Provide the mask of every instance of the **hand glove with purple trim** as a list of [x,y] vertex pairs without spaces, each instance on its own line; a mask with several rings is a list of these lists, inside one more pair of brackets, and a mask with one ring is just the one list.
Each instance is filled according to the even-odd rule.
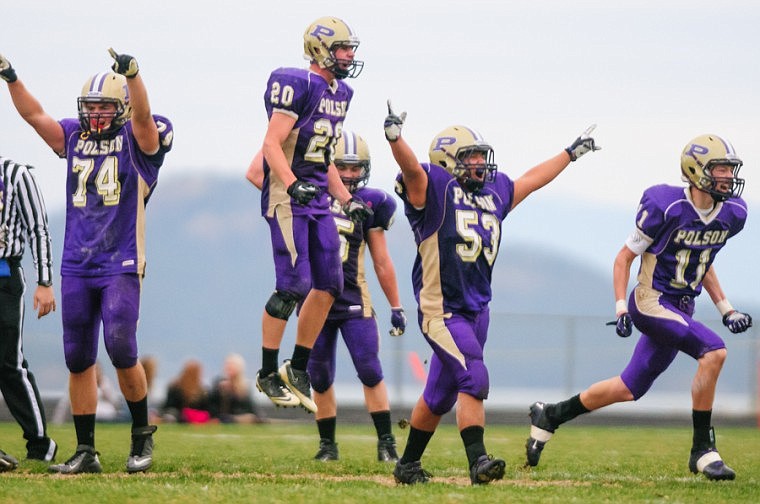
[[632,320],[629,313],[626,312],[620,315],[616,321],[610,321],[605,324],[609,326],[615,325],[617,335],[625,338],[631,336],[633,327]]
[[404,334],[406,326],[407,320],[403,307],[391,308],[391,322],[392,328],[389,332],[391,336],[400,336]]
[[602,147],[596,146],[595,141],[590,135],[596,127],[596,124],[592,124],[568,147],[564,150],[569,154],[571,161],[575,161],[588,152],[598,151]]
[[725,326],[733,333],[741,333],[745,331],[750,327],[752,327],[752,317],[748,314],[732,310],[724,315],[722,321],[724,326]]
[[359,197],[354,196],[345,203],[342,208],[345,214],[355,223],[359,224],[374,214],[373,210],[363,201]]

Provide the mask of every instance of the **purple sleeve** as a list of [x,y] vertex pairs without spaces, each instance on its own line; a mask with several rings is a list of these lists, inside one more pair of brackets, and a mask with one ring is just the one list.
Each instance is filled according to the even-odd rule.
[[364,222],[364,229],[365,235],[368,230],[375,228],[380,228],[387,230],[391,227],[397,206],[396,202],[392,198],[391,196],[384,191],[378,189],[362,188],[357,194],[373,211],[373,215]]

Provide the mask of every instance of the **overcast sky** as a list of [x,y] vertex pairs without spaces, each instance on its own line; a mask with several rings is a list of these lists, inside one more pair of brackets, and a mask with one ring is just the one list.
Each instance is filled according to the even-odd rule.
[[[171,180],[184,174],[211,171],[242,177],[267,128],[262,96],[269,73],[278,66],[304,67],[301,35],[311,21],[326,14],[344,18],[362,39],[356,58],[366,61],[363,75],[348,82],[356,91],[345,126],[367,138],[372,154],[372,184],[391,190],[396,168],[382,134],[386,98],[392,98],[398,112],[409,111],[404,133],[420,158],[424,160],[431,137],[448,125],[462,123],[479,130],[494,146],[499,169],[515,178],[534,164],[557,153],[591,123],[598,123],[595,135],[603,150],[576,163],[540,195],[525,215],[542,215],[541,201],[579,201],[601,212],[627,211],[626,228],[600,231],[620,245],[632,226],[635,207],[643,189],[656,183],[680,184],[679,158],[682,147],[693,137],[710,131],[731,141],[746,165],[741,174],[748,180],[744,195],[752,208],[760,201],[760,91],[759,47],[760,4],[750,0],[629,1],[387,0],[382,2],[257,0],[86,2],[79,0],[31,0],[3,6],[0,51],[8,57],[27,86],[54,118],[76,116],[76,97],[87,77],[110,66],[107,47],[136,56],[155,112],[168,116],[176,128],[175,145],[163,169],[161,191],[171,190]],[[0,154],[36,165],[50,210],[59,212],[63,202],[64,166],[14,111],[6,90],[0,93]],[[744,251],[760,249],[760,237],[751,217],[740,246]],[[605,253],[610,268],[614,256]]]

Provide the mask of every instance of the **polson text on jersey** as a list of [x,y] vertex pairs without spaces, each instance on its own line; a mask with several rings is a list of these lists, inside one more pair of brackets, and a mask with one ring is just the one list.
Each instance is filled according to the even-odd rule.
[[336,117],[345,117],[347,112],[348,102],[344,100],[337,102],[328,98],[322,98],[320,102],[319,109],[319,113],[330,115]]
[[105,155],[117,152],[121,152],[123,148],[123,139],[122,135],[119,135],[114,138],[110,139],[93,140],[93,139],[78,139],[74,152],[86,155]]
[[460,187],[453,187],[454,195],[454,203],[457,204],[462,203],[469,206],[491,212],[496,212],[496,206],[493,201],[493,195],[491,194],[479,195],[466,192]]
[[697,245],[714,245],[720,243],[725,243],[727,239],[729,231],[727,230],[709,230],[705,231],[697,230],[679,230],[676,235],[673,243],[683,243],[688,246]]

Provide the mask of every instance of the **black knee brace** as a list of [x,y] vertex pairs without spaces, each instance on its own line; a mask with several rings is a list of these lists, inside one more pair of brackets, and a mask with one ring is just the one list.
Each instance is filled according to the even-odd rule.
[[300,297],[291,293],[282,291],[275,290],[265,305],[266,312],[272,317],[287,321],[295,308],[300,298]]

